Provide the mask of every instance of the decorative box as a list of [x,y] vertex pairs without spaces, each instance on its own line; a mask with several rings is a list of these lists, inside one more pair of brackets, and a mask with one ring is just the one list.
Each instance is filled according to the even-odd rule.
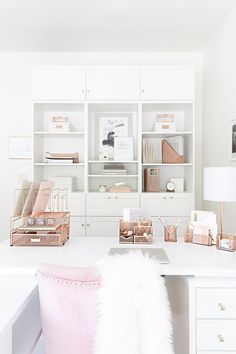
[[216,247],[221,250],[231,251],[232,252],[236,251],[236,235],[234,234],[218,234],[217,236]]
[[12,219],[11,226],[10,242],[11,246],[63,246],[69,237],[70,219],[70,213],[66,212],[45,212],[40,214],[35,217],[28,217],[16,218]]
[[58,132],[69,132],[70,126],[69,128],[69,124],[68,120],[67,122],[55,122],[53,121],[49,123],[49,131]]
[[155,131],[158,132],[176,132],[176,122],[155,122]]

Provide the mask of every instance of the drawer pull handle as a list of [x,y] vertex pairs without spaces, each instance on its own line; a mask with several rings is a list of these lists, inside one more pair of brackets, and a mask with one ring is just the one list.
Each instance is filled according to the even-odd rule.
[[218,334],[218,337],[217,335],[219,342],[225,342],[224,337],[222,335]]
[[218,307],[220,311],[225,311],[225,307],[223,303],[218,303]]

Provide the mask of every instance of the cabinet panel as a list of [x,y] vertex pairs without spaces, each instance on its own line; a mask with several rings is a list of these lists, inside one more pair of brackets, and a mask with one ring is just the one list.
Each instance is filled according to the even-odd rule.
[[111,218],[99,217],[89,217],[88,219],[87,217],[86,228],[86,236],[99,237],[117,237],[118,239],[118,230],[119,222],[120,218],[110,217]]
[[190,216],[190,211],[193,207],[194,203],[193,202],[193,195],[190,193],[143,193],[141,197],[141,207],[144,208],[151,209],[151,216]]
[[140,67],[133,65],[93,65],[87,67],[87,100],[138,100],[140,97]]
[[125,193],[121,194],[109,193],[93,193],[87,195],[87,215],[92,216],[123,216],[123,208],[139,208],[140,203],[139,202],[139,195],[135,193]]
[[68,196],[68,210],[71,214],[71,216],[84,216],[85,214],[85,196],[83,193],[79,193],[73,192],[75,193],[69,193]]
[[194,99],[195,84],[195,80],[194,67],[190,65],[144,65],[141,69],[141,98],[144,100],[190,100]]
[[85,66],[73,65],[42,65],[38,66],[33,66],[33,100],[84,100],[85,96]]
[[236,320],[197,320],[197,350],[236,350]]
[[76,237],[85,236],[85,231],[86,227],[85,218],[83,217],[73,217],[72,215],[70,222],[70,237]]
[[226,289],[228,288],[203,288],[201,289],[197,289],[196,294],[196,302],[197,307],[196,314],[198,318],[236,318],[236,288]]

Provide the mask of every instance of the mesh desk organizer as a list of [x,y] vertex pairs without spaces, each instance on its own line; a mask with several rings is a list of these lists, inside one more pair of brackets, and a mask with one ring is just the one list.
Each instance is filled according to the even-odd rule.
[[48,181],[44,181],[40,183],[32,182],[30,186],[26,188],[16,189],[14,193],[14,212],[11,218],[10,237],[10,246],[63,246],[69,238],[70,220],[70,214],[67,209],[68,201],[68,193],[67,189],[52,189],[53,183]]

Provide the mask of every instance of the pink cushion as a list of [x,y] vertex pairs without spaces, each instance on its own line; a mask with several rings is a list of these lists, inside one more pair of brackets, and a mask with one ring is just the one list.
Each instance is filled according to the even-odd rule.
[[50,354],[92,354],[93,343],[97,317],[95,291],[100,285],[100,278],[92,268],[63,267],[59,266],[45,265],[41,264],[38,268],[38,274],[39,292],[42,322],[42,327],[45,344],[45,353]]

